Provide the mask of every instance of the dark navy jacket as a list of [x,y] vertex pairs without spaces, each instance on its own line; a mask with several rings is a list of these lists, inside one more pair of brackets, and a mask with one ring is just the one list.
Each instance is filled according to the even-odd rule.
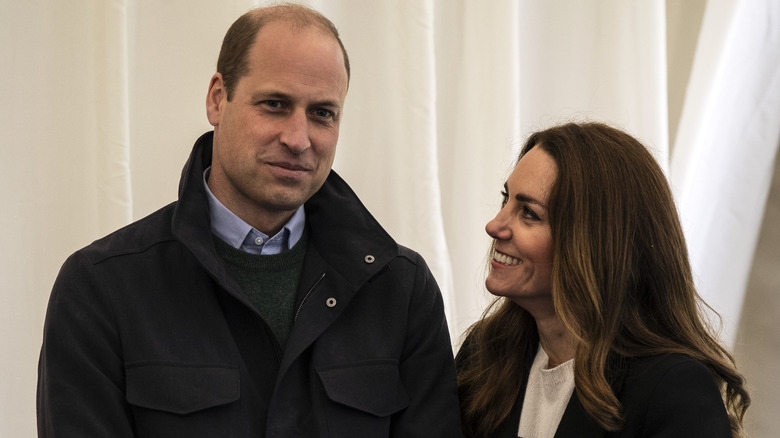
[[178,201],[74,253],[64,264],[55,283],[48,308],[39,367],[38,402],[39,437],[220,437],[307,437],[457,437],[461,434],[453,357],[439,289],[420,255],[397,244],[378,224],[342,179],[332,171],[323,187],[305,204],[309,242],[297,293],[295,319],[286,348],[281,349],[271,330],[228,274],[214,248],[202,175],[211,160],[212,132],[198,139],[182,175]]

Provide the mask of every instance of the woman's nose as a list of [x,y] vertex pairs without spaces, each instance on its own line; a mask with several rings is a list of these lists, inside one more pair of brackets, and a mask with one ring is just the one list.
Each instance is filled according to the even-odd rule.
[[511,232],[506,224],[505,218],[502,217],[502,211],[498,211],[500,212],[491,220],[486,224],[485,229],[488,235],[494,239],[501,240],[507,240],[511,238]]

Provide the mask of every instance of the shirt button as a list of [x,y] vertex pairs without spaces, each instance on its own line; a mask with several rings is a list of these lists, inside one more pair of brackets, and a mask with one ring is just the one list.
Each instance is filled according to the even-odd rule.
[[369,264],[373,263],[375,261],[375,257],[372,255],[366,255],[364,259],[365,262]]
[[326,300],[326,305],[331,308],[335,307],[337,303],[337,301],[335,298],[331,297]]
[[256,237],[254,241],[256,245],[263,245],[264,242],[262,237]]

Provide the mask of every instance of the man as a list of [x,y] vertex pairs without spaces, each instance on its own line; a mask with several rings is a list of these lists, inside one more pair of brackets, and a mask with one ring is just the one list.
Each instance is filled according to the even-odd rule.
[[318,13],[301,6],[283,5],[250,11],[236,21],[227,33],[207,96],[207,118],[215,128],[197,141],[181,177],[178,201],[76,252],[64,263],[50,298],[39,368],[38,427],[40,437],[456,437],[461,435],[453,360],[440,292],[424,261],[416,253],[395,243],[371,216],[344,181],[331,171],[349,76],[348,59],[334,26]]

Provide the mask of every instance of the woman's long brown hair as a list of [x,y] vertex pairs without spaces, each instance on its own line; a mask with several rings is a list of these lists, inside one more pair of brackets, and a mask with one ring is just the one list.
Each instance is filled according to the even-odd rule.
[[[607,355],[613,353],[633,357],[670,353],[683,353],[700,361],[710,369],[721,388],[734,436],[741,438],[743,417],[750,403],[750,398],[732,356],[719,342],[704,314],[717,315],[702,300],[695,289],[685,241],[671,191],[665,175],[647,149],[633,137],[621,131],[599,123],[576,124],[572,123],[544,130],[531,136],[520,153],[520,158],[533,147],[540,147],[555,160],[559,174],[551,190],[549,208],[553,247],[552,295],[556,312],[565,324],[579,339],[575,360],[575,383],[577,395],[588,414],[606,430],[619,430],[623,423],[621,406],[610,386],[606,374]],[[517,398],[527,365],[532,359],[538,344],[538,335],[532,316],[506,299],[499,299],[467,333],[466,345],[459,355],[458,380],[464,430],[467,436],[478,437],[496,429],[508,416]]]

